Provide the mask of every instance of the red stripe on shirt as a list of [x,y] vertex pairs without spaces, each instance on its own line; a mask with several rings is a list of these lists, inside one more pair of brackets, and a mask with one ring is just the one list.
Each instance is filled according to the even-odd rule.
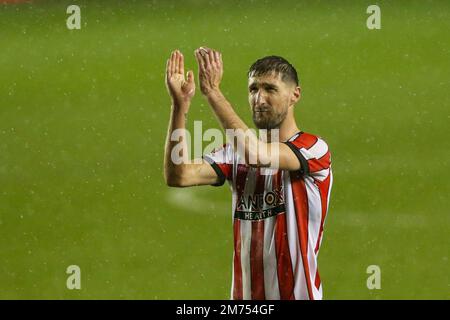
[[251,277],[251,294],[252,300],[265,300],[264,275],[263,249],[264,239],[264,219],[259,221],[252,221],[252,231],[251,244],[250,255]]
[[309,297],[311,300],[315,300],[312,292],[311,281],[307,252],[308,248],[308,202],[305,183],[301,177],[298,172],[296,174],[291,176],[291,182],[295,209],[297,221],[297,225],[300,247],[308,292]]
[[303,133],[294,140],[292,142],[296,147],[301,148],[309,149],[310,148],[318,141],[318,137],[307,133]]
[[[275,234],[275,246],[277,262],[277,273],[280,296],[280,300],[291,300],[295,299],[294,292],[294,278],[287,234],[287,230],[286,213],[281,213],[276,217]],[[281,171],[280,171],[272,177],[273,189],[277,190],[281,188]]]
[[[321,200],[321,209],[322,207],[321,218],[320,229],[319,234],[315,248],[315,254],[317,254],[319,250],[322,237],[323,233],[324,222],[325,220],[328,208],[327,209],[328,204],[327,202],[330,184],[330,175],[328,175],[328,176],[325,180],[321,182],[319,181],[315,181],[315,183],[318,187]],[[315,285],[318,290],[319,288],[321,283],[320,279],[319,270],[317,266],[317,268],[315,278]]]
[[324,156],[319,159],[314,159],[316,158],[310,159],[308,161],[309,168],[311,173],[319,171],[325,169],[329,168],[330,164],[330,152],[327,152]]
[[[252,221],[252,230],[250,254],[251,280],[251,287],[252,299],[259,300],[265,300],[264,275],[264,260],[263,262],[264,254],[264,220],[259,221]],[[264,194],[266,175],[261,175],[260,169],[256,169],[255,180],[255,189],[253,194]]]
[[320,229],[319,234],[315,248],[315,253],[317,253],[318,252],[323,231],[323,227],[327,212],[329,187],[330,187],[330,176],[329,174],[325,180],[321,182],[316,180],[315,183],[318,187],[321,200],[321,209],[322,207],[321,218]]
[[223,163],[217,163],[216,161],[216,163],[219,167],[222,172],[227,180],[230,180],[231,178],[232,166],[231,164]]
[[275,237],[276,245],[277,267],[278,280],[280,295],[280,300],[291,300],[295,299],[294,294],[294,279],[291,259],[287,234],[286,213],[281,213],[276,218],[276,222]]
[[[234,273],[233,296],[233,300],[242,300],[243,298],[242,268],[241,263],[241,235],[240,231],[241,227],[240,219],[234,219],[234,259],[233,263],[234,267]],[[236,182],[237,199],[240,199],[244,192],[245,186],[248,170],[244,165],[238,165],[237,169]]]
[[317,269],[315,277],[315,286],[317,289],[317,291],[320,287],[321,283],[319,272],[318,269]]

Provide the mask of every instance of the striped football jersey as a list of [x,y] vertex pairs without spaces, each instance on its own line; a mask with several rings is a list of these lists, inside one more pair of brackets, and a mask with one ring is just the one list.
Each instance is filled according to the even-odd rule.
[[297,156],[301,164],[301,170],[291,171],[247,166],[228,143],[203,158],[212,165],[219,177],[217,185],[222,185],[227,180],[232,190],[232,205],[234,240],[233,271],[231,297],[236,300],[245,299],[322,299],[322,287],[317,263],[317,259],[322,239],[324,223],[327,215],[333,178],[331,168],[331,158],[328,146],[324,140],[313,134],[299,132],[285,142]]

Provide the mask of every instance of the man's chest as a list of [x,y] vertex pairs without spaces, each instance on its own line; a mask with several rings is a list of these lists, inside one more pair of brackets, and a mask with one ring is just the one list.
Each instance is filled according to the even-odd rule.
[[236,195],[235,200],[235,218],[246,220],[257,220],[264,219],[271,217],[280,213],[285,212],[285,189],[283,175],[283,171],[274,169],[260,168],[255,168],[247,166],[239,166],[237,170],[235,178],[235,191]]

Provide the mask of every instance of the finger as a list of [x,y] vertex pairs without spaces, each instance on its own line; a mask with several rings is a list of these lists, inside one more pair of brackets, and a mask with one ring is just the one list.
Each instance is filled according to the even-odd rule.
[[202,72],[205,70],[204,62],[199,50],[196,50],[195,53],[196,59],[198,63],[199,67]]
[[206,55],[207,55],[207,59],[208,59],[211,65],[217,65],[218,63],[217,58],[216,60],[216,55],[215,55],[217,51],[214,50],[208,47],[201,47],[203,48]]
[[208,53],[210,49],[207,47],[202,47],[204,46],[200,47],[199,49],[201,52]]
[[213,50],[212,53],[214,64],[216,67],[220,67],[219,55],[218,51]]
[[219,66],[220,64],[220,55],[219,51],[214,51],[214,59]]
[[204,62],[205,68],[209,68],[207,67],[211,65],[211,62],[209,58],[209,52],[205,50],[202,50],[200,51],[202,59]]
[[170,61],[170,73],[172,76],[175,72],[175,53],[174,50],[171,54]]
[[215,51],[211,50],[208,53],[208,57],[210,64],[214,66],[216,65],[215,61],[214,52]]
[[223,66],[222,55],[219,51],[217,54],[218,54],[218,63],[219,67],[223,72]]
[[170,75],[170,59],[167,59],[166,64],[166,76],[169,77]]
[[173,70],[174,66],[173,61],[173,53],[171,53],[171,55],[168,60],[168,75],[170,78],[173,74]]
[[209,48],[203,46],[198,49],[199,55],[201,59],[203,62],[205,69],[206,67],[207,69],[208,63],[207,55],[208,57]]
[[179,54],[179,73],[183,75],[184,75],[184,57],[182,53],[180,51]]
[[179,52],[177,49],[175,52],[175,73],[179,73]]
[[187,79],[187,82],[190,83],[194,82],[194,75],[192,70],[189,70],[186,75]]
[[181,72],[181,62],[182,56],[181,52],[177,50],[177,73],[180,74],[180,72],[183,76],[184,74],[184,72]]

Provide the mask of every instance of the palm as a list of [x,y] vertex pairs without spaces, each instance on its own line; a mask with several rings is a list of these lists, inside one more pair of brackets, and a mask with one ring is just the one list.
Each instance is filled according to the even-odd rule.
[[173,51],[171,56],[167,62],[166,75],[166,83],[169,93],[174,101],[182,103],[183,102],[190,102],[195,93],[195,83],[193,77],[193,73],[189,71],[187,79],[185,79],[184,72],[184,59],[182,54],[178,51]]
[[184,74],[180,73],[175,73],[177,74],[172,74],[172,75],[168,80],[168,85],[170,93],[173,96],[179,97],[185,99],[191,99],[193,96],[195,92],[195,82],[190,83],[185,80],[185,78]]

